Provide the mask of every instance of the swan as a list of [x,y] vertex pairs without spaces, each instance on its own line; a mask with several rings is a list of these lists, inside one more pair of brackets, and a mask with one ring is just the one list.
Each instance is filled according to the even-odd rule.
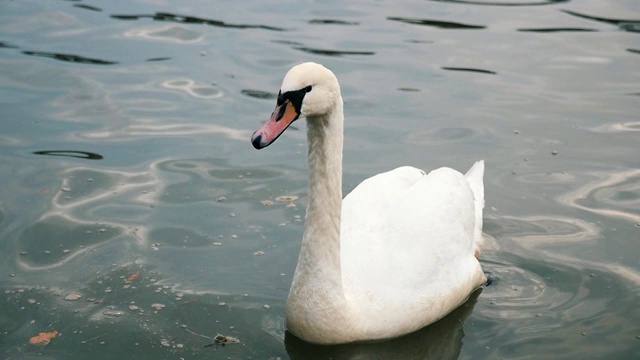
[[307,119],[309,179],[308,202],[300,251],[285,309],[286,328],[296,337],[314,344],[336,344],[389,339],[413,332],[440,319],[465,302],[469,295],[487,281],[478,259],[482,248],[482,212],[484,205],[484,161],[477,161],[466,174],[444,167],[426,173],[420,169],[404,166],[366,179],[342,200],[343,104],[338,79],[330,70],[319,64],[308,62],[293,67],[286,73],[277,97],[277,104],[270,118],[251,137],[252,145],[259,150],[271,144],[299,117]]

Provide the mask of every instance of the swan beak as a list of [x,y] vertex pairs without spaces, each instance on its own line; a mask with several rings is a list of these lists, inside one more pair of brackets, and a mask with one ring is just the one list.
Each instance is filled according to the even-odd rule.
[[282,104],[277,105],[269,120],[253,133],[251,141],[254,148],[259,149],[266,147],[275,141],[288,127],[292,123],[299,117],[299,114],[292,102],[286,99]]

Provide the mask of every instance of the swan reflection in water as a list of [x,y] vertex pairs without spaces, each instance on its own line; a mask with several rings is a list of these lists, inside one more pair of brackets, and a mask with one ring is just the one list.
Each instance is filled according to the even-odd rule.
[[460,353],[463,344],[464,332],[463,326],[466,319],[472,312],[482,289],[478,289],[470,295],[469,299],[458,308],[442,319],[416,332],[394,339],[381,342],[357,343],[329,346],[310,344],[299,339],[287,331],[285,335],[285,346],[288,354],[292,360],[334,359],[338,360],[347,359],[400,359],[404,360],[421,359],[457,359]]

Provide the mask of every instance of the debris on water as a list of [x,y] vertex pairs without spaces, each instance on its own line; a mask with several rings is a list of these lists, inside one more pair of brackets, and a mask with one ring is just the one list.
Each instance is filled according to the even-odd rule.
[[220,246],[223,244],[220,242],[214,242],[213,245],[216,246]]
[[73,293],[68,294],[64,299],[68,301],[75,301],[81,298],[82,296],[82,295],[76,292],[71,292]]
[[30,337],[29,343],[33,345],[44,346],[48,345],[52,339],[53,339],[59,335],[59,331],[54,331],[52,332],[42,332],[38,335],[31,338]]
[[171,345],[169,341],[170,340],[165,339],[161,339],[160,344],[161,342],[161,345],[166,347],[170,347]]
[[214,343],[206,345],[205,346],[205,347],[218,346],[220,345],[224,347],[224,346],[228,344],[239,343],[239,339],[224,335],[220,334],[217,334],[214,338]]
[[166,305],[159,303],[155,303],[151,305],[151,307],[157,310],[159,310],[163,309]]
[[117,310],[105,310],[104,312],[103,310],[103,315],[113,317],[119,317],[123,315],[124,313],[123,311]]
[[140,271],[137,271],[126,279],[126,282],[129,283],[133,282],[140,274]]
[[135,311],[139,310],[139,306],[135,305],[129,305],[129,309],[133,311]]
[[270,309],[270,305],[266,304],[265,305],[264,303],[263,308],[268,309]]
[[229,214],[229,217],[234,218],[232,217],[236,217],[236,214],[232,212]]
[[280,196],[275,198],[275,201],[280,202],[292,202],[298,199],[298,197],[297,196],[289,195],[287,196]]
[[232,234],[230,237],[233,239],[237,239],[239,237],[235,234]]
[[224,306],[227,304],[224,302],[220,302],[219,301],[218,306]]
[[178,349],[182,349],[184,348],[184,344],[179,343],[174,346]]
[[[79,343],[84,344],[85,344],[93,341],[105,336],[107,334],[103,334],[86,340],[84,340]],[[99,344],[104,344],[104,342],[102,342]]]
[[224,202],[228,199],[225,198],[227,197],[221,196],[217,198],[216,201],[220,202]]
[[35,304],[36,302],[36,300],[31,298],[26,301],[30,304]]
[[264,200],[260,202],[262,203],[261,204],[265,206],[272,206],[274,204],[273,201],[269,200]]
[[554,150],[550,153],[555,156],[556,154],[557,156],[559,152],[556,150]]
[[252,254],[256,256],[261,256],[265,255],[265,252],[263,251],[257,251]]

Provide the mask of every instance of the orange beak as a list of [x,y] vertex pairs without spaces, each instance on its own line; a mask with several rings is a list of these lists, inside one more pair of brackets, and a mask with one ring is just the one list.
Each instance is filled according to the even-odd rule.
[[300,115],[291,101],[287,99],[282,104],[277,105],[269,120],[253,133],[251,141],[255,149],[260,149],[266,147],[275,141]]

